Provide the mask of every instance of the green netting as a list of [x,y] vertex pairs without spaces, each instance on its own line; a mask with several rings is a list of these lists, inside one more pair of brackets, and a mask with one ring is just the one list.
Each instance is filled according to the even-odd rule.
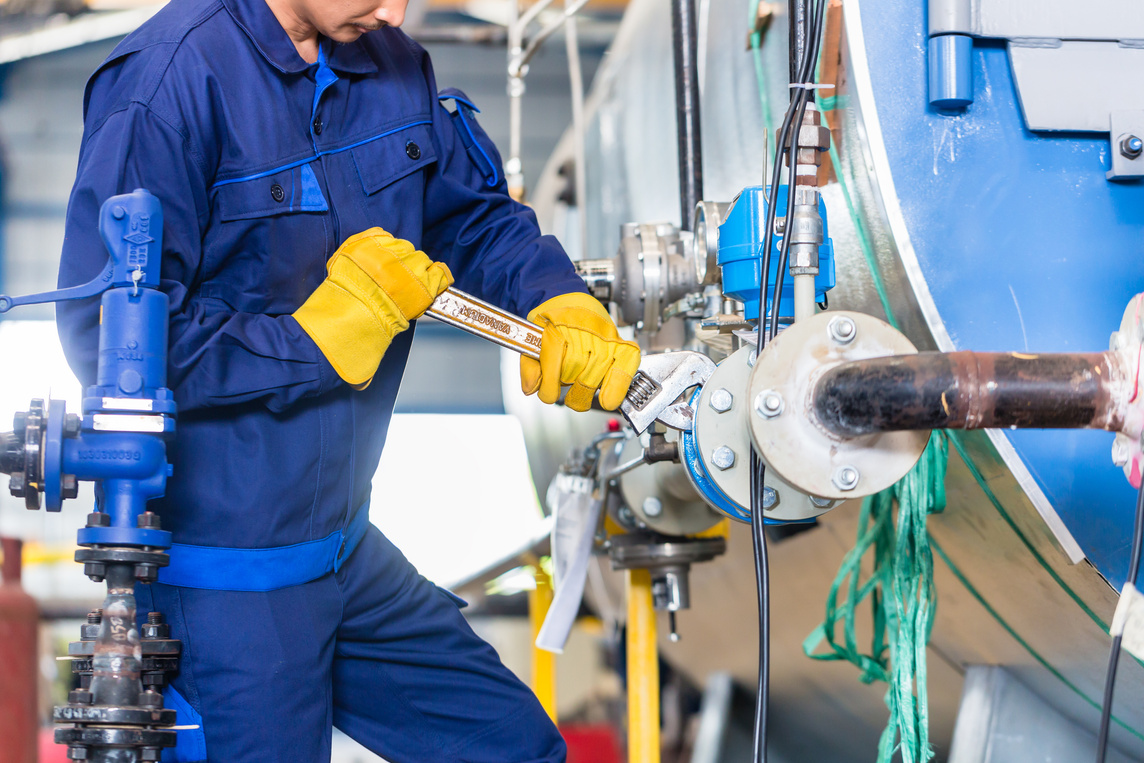
[[[802,646],[807,655],[818,660],[850,662],[859,668],[861,682],[885,681],[888,685],[886,699],[890,718],[879,742],[878,763],[889,763],[898,751],[903,763],[924,763],[934,755],[928,738],[928,703],[926,689],[926,648],[932,628],[937,601],[933,575],[933,558],[926,526],[927,516],[945,509],[946,435],[935,432],[920,460],[901,482],[863,501],[855,546],[844,558],[828,595],[824,622],[809,635]],[[863,653],[856,634],[857,612],[868,603],[871,609],[873,627],[869,651]],[[870,574],[862,581],[862,564],[867,555],[872,555]],[[893,522],[894,504],[898,506],[897,525]],[[828,651],[815,653],[824,641]]]

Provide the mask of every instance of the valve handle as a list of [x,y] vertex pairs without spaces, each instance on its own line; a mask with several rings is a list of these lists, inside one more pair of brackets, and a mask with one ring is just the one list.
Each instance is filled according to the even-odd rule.
[[[136,189],[133,193],[114,196],[105,201],[100,210],[99,230],[110,255],[108,263],[97,277],[86,284],[42,293],[15,297],[0,294],[0,315],[16,306],[82,299],[95,296],[109,289],[118,287],[157,288],[159,284],[160,243],[163,221],[161,206],[157,198],[145,189]],[[147,267],[153,262],[155,267]]]

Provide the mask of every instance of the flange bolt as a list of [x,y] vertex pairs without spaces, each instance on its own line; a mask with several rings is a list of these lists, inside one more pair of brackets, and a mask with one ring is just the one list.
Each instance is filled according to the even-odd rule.
[[726,470],[732,467],[735,462],[736,456],[733,450],[727,446],[719,446],[713,452],[711,458],[712,464],[721,470]]
[[1144,151],[1144,141],[1138,136],[1129,134],[1123,137],[1120,142],[1120,151],[1123,156],[1129,159],[1135,159],[1141,156]]
[[858,485],[860,478],[860,473],[858,469],[851,465],[844,465],[837,468],[833,474],[832,481],[835,487],[842,491],[849,491],[854,489]]
[[657,517],[661,515],[663,511],[663,505],[660,499],[654,496],[649,496],[643,501],[642,508],[644,514],[649,517]]
[[812,505],[820,509],[827,509],[832,507],[836,503],[832,500],[816,496],[809,496],[809,499]]
[[837,316],[828,323],[828,331],[831,338],[836,342],[840,344],[848,344],[854,340],[857,331],[856,326],[851,318],[844,316]]
[[712,392],[709,402],[710,407],[718,413],[723,413],[728,411],[732,407],[734,398],[731,392],[724,388],[719,388]]
[[772,418],[776,417],[782,413],[784,408],[784,401],[782,396],[778,391],[768,389],[761,392],[756,396],[755,403],[755,409],[757,413],[765,418]]
[[94,582],[99,583],[103,582],[106,574],[106,567],[104,563],[100,562],[84,562],[84,574]]
[[159,516],[153,512],[149,511],[145,511],[137,516],[137,527],[141,529],[161,529],[161,521]]
[[92,704],[93,700],[93,695],[91,691],[83,689],[76,689],[69,692],[68,697],[68,704],[85,705]]
[[763,491],[763,508],[768,510],[774,507],[778,500],[778,495],[776,490],[768,486],[764,486]]
[[80,434],[82,427],[82,419],[76,414],[67,414],[65,418],[64,427],[64,436],[70,438],[75,438]]

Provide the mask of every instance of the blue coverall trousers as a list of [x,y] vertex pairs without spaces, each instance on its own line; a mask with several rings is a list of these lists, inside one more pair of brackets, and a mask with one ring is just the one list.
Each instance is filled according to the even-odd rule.
[[370,526],[359,546],[337,571],[305,584],[264,592],[202,590],[158,584],[136,586],[140,614],[153,610],[164,613],[184,647],[179,672],[167,694],[167,704],[179,709],[179,723],[200,723],[201,731],[180,731],[176,757],[168,752],[164,760],[222,763],[320,763],[330,760],[333,725],[392,763],[563,763],[566,745],[531,691],[504,667],[494,649],[474,634],[459,610],[460,600],[423,578],[377,528]]

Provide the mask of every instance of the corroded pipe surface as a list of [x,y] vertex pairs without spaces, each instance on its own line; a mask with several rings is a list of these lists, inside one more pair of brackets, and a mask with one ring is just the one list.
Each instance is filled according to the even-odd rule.
[[1137,353],[1112,352],[1038,355],[1017,353],[932,352],[846,362],[825,372],[814,387],[813,411],[819,422],[828,432],[847,438],[883,431],[1000,428],[1092,428],[1118,431],[1125,427],[1125,414],[1135,387]]
[[107,591],[99,633],[94,646],[91,687],[94,705],[138,706],[142,688],[140,673],[142,661],[141,643],[136,624],[136,608],[133,564],[108,564],[106,577]]

